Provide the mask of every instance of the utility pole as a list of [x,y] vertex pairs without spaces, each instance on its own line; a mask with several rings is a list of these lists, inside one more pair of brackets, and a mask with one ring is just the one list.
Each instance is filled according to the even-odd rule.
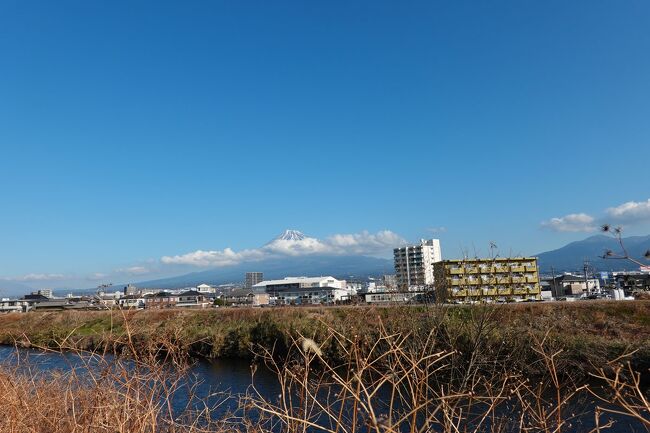
[[553,266],[551,266],[552,275],[553,281],[553,293],[555,296],[556,297],[558,296],[557,289],[557,283],[555,274],[555,270]]
[[588,279],[588,275],[589,263],[587,259],[585,259],[583,265],[583,271],[585,284],[585,288],[588,296],[589,295],[590,295],[589,283]]

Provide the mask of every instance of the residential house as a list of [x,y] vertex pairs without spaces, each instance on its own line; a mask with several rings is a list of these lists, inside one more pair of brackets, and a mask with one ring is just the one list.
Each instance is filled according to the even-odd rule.
[[599,278],[588,278],[585,281],[585,277],[580,275],[564,274],[546,280],[554,298],[575,297],[573,298],[585,296],[594,293],[600,293],[601,290]]
[[162,291],[154,294],[145,296],[145,308],[150,309],[155,309],[174,308],[178,302],[179,298],[178,295],[175,295],[169,292]]
[[249,289],[243,288],[241,289],[235,289],[223,295],[223,299],[227,304],[236,305],[256,306],[269,305],[270,301],[270,295],[264,292],[256,291]]
[[178,301],[175,307],[192,308],[204,308],[209,307],[212,303],[206,294],[195,290],[191,290],[182,293],[178,295]]

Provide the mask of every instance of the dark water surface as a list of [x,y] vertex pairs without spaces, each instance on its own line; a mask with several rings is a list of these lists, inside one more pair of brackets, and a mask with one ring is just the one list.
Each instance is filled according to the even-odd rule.
[[[238,406],[237,396],[255,392],[251,387],[252,382],[251,367],[247,360],[235,359],[221,359],[217,361],[198,360],[193,363],[183,384],[173,397],[173,407],[179,412],[189,407],[204,407],[205,402],[213,409],[212,416],[218,417],[235,412]],[[114,356],[106,354],[103,359],[83,356],[68,352],[62,353],[10,347],[11,346],[0,346],[0,369],[16,366],[28,366],[33,372],[45,374],[57,372],[69,372],[74,370],[81,375],[90,368],[102,369],[109,365]],[[274,398],[280,391],[276,375],[263,368],[257,368],[254,376],[255,390],[265,398]]]
[[[251,387],[252,380],[251,367],[246,360],[236,359],[221,359],[213,361],[200,360],[191,366],[188,382],[173,397],[172,402],[175,410],[180,412],[189,407],[203,406],[203,402],[207,402],[209,407],[215,407],[210,416],[217,419],[229,413],[237,413],[238,403],[236,396],[254,392]],[[32,370],[45,374],[56,371],[69,372],[75,369],[81,374],[90,366],[100,368],[113,359],[110,355],[100,361],[86,358],[82,359],[77,354],[67,353],[43,352],[30,349],[18,349],[6,346],[0,346],[0,369],[9,368],[21,359],[20,365],[29,365]],[[577,433],[588,432],[593,429],[595,404],[589,400],[582,400],[575,403],[575,412],[583,414],[575,419],[561,431],[568,433]],[[266,399],[275,400],[281,391],[275,374],[263,368],[257,368],[254,376],[255,388]],[[639,423],[624,416],[609,415],[600,419],[614,418],[617,424],[602,432],[621,433],[649,432],[650,431]],[[513,420],[517,417],[514,410]],[[187,391],[192,388],[192,395]],[[233,397],[225,398],[226,394]]]

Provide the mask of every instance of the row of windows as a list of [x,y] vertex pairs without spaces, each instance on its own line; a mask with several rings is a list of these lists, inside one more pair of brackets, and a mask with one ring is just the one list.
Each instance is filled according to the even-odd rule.
[[[473,287],[468,290],[499,290],[501,291],[506,290],[506,291],[513,290],[528,290],[532,291],[538,289],[537,286],[531,285],[519,285],[517,286],[509,285],[507,286],[487,286]],[[455,292],[467,290],[467,288],[457,287],[452,288],[452,292],[456,293]]]
[[482,270],[492,267],[496,268],[497,270],[501,270],[508,271],[510,267],[536,267],[536,264],[533,262],[526,262],[522,263],[516,262],[507,264],[495,263],[482,263],[477,266],[477,265],[469,263],[463,264],[465,263],[451,265],[450,268],[455,269],[476,270],[478,268]]
[[[484,274],[478,275],[469,275],[465,277],[467,279],[471,281],[483,280],[484,281],[494,278],[502,278],[506,277],[521,278],[536,278],[537,275],[533,273],[522,274],[524,273],[517,273],[519,274],[497,275],[490,275]],[[461,276],[455,275],[451,277],[455,281],[461,279]]]

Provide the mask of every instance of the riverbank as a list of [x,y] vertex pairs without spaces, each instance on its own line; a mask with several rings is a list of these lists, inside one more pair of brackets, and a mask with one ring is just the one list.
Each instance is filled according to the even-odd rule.
[[0,344],[57,348],[119,351],[128,344],[143,352],[155,350],[171,345],[180,353],[211,359],[227,357],[251,359],[264,350],[271,350],[280,358],[286,355],[293,340],[306,336],[319,342],[325,358],[334,362],[342,359],[342,348],[335,337],[336,332],[354,341],[362,350],[376,343],[381,327],[389,333],[399,333],[413,339],[434,338],[439,349],[459,352],[459,362],[469,362],[480,352],[481,357],[506,360],[518,370],[533,374],[540,368],[532,343],[546,338],[545,342],[562,351],[559,361],[560,370],[582,373],[628,352],[634,352],[630,359],[636,370],[646,373],[650,365],[650,301],[610,302],[585,301],[572,303],[516,304],[492,306],[412,306],[366,307],[232,308],[187,311],[177,310],[79,312],[49,312],[5,315],[0,317]]

